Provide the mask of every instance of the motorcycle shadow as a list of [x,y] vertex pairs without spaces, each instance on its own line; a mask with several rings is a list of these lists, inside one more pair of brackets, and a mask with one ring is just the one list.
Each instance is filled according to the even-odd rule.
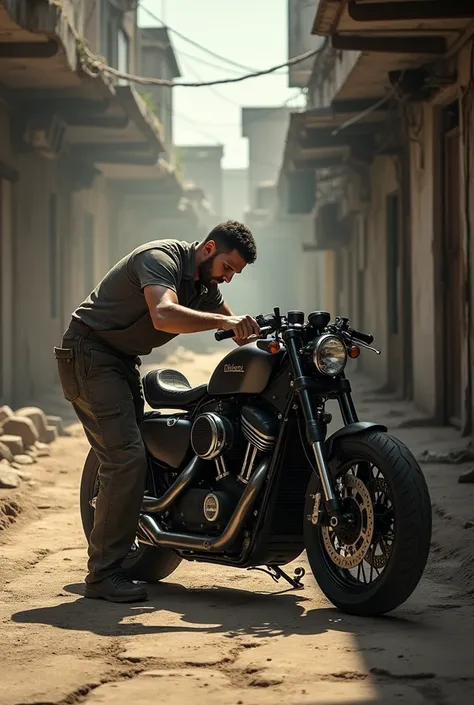
[[[300,591],[284,590],[272,593],[260,593],[249,590],[226,587],[187,588],[176,583],[163,583],[155,586],[147,586],[150,601],[141,603],[117,604],[99,600],[88,600],[82,597],[84,590],[83,584],[65,585],[63,591],[82,596],[73,602],[64,602],[54,606],[21,611],[12,615],[12,621],[19,623],[44,624],[67,630],[88,631],[99,636],[130,636],[152,634],[195,633],[224,634],[230,637],[242,636],[261,638],[294,635],[314,635],[337,631],[360,633],[362,620],[365,624],[383,622],[392,629],[423,628],[420,624],[404,617],[389,616],[373,620],[347,616],[333,608],[327,602],[310,610],[315,598],[305,597]],[[136,621],[143,614],[147,623]]]

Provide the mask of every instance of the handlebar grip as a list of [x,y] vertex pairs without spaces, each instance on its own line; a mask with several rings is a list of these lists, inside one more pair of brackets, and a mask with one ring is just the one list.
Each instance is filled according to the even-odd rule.
[[368,345],[372,344],[374,339],[373,335],[360,332],[356,330],[352,330],[352,333],[353,337]]
[[214,334],[215,340],[219,342],[228,339],[235,337],[235,332],[232,330],[219,330]]

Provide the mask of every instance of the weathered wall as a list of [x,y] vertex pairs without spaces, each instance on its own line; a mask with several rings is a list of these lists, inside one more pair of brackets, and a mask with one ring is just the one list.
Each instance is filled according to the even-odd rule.
[[13,372],[13,343],[12,336],[13,314],[13,244],[12,221],[12,191],[10,182],[0,179],[0,347],[0,400],[6,401],[11,397]]
[[386,198],[398,188],[395,170],[393,162],[389,157],[377,157],[371,169],[371,199],[366,214],[365,225],[366,229],[365,248],[364,295],[364,328],[373,335],[378,347],[382,349],[383,354],[379,356],[366,353],[362,359],[362,366],[380,386],[386,385],[388,360],[387,347],[388,343],[387,316],[387,248],[386,233],[387,229]]
[[416,404],[428,414],[434,415],[436,403],[435,340],[435,286],[433,248],[433,239],[435,228],[434,190],[435,186],[434,175],[436,166],[434,160],[434,118],[432,105],[423,104],[418,107],[417,122],[424,126],[418,137],[422,143],[411,142],[410,157],[411,183],[412,285],[413,368],[413,398]]
[[[13,360],[12,349],[12,336],[11,332],[13,317],[13,269],[12,265],[13,255],[12,210],[12,194],[11,183],[3,178],[0,171],[0,347],[0,400],[6,401],[11,396]],[[7,168],[14,167],[12,150],[11,148],[12,142],[10,134],[10,117],[7,111],[0,104],[0,166]]]
[[[467,234],[468,250],[467,254],[468,260],[468,274],[470,282],[469,290],[469,317],[468,321],[469,329],[469,373],[470,395],[471,414],[469,431],[472,433],[474,428],[474,394],[473,392],[474,384],[474,295],[474,183],[474,92],[472,90],[470,106],[470,123],[465,132],[465,139],[467,135],[467,143],[466,147],[469,156],[466,160],[466,164],[469,168],[469,182],[466,194],[468,201],[467,207],[469,215],[469,222],[467,225]],[[463,58],[464,66],[469,65],[467,60],[471,58],[466,49]],[[466,84],[465,77],[466,71],[463,71],[462,80]]]
[[[14,386],[16,404],[40,397],[57,382],[56,370],[52,349],[55,342],[59,341],[69,319],[70,312],[65,309],[64,291],[72,264],[70,260],[70,250],[72,238],[68,174],[63,161],[50,161],[31,154],[21,154],[18,160],[20,177],[14,188],[16,206],[15,221],[14,276],[14,355],[15,359]],[[52,210],[54,194],[56,198],[56,218]]]
[[73,311],[102,277],[109,267],[108,237],[108,212],[106,183],[101,177],[95,181],[93,188],[74,192],[72,180],[73,168],[65,157],[53,162],[25,152],[18,157],[19,180],[14,186],[14,225],[13,282],[14,304],[13,347],[15,366],[13,377],[14,403],[19,404],[39,399],[58,383],[56,365],[53,354],[53,346],[59,343]]

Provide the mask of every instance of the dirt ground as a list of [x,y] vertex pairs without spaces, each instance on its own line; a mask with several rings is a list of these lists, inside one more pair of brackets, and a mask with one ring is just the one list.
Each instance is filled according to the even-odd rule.
[[[407,603],[386,618],[365,620],[346,616],[333,609],[316,587],[303,556],[294,563],[306,567],[305,590],[294,591],[260,573],[185,562],[164,583],[149,588],[150,602],[127,606],[83,599],[86,553],[78,509],[78,485],[87,445],[80,428],[75,424],[72,437],[58,439],[51,458],[33,468],[34,478],[27,497],[17,498],[24,510],[9,530],[0,532],[0,615],[1,705],[77,703],[125,705],[180,704],[205,705],[328,704],[365,705],[398,703],[448,705],[471,704],[474,681],[474,579],[471,567],[474,539],[474,485],[457,485],[457,475],[466,467],[432,464],[422,466],[429,482],[434,508],[434,535],[429,565],[421,584]],[[358,376],[354,385],[361,419],[384,420],[416,453],[460,446],[456,431],[417,425],[421,416],[407,404],[372,394],[364,379]],[[215,365],[216,355],[198,356],[179,351],[167,363],[178,367],[196,384],[207,378]],[[409,428],[396,428],[403,421]]]

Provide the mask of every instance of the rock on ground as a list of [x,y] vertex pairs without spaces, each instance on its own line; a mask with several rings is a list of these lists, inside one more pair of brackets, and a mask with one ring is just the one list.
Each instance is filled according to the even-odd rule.
[[20,483],[19,475],[13,469],[8,467],[2,463],[0,466],[0,489],[13,489],[18,487]]
[[68,436],[70,435],[64,426],[63,420],[60,416],[56,416],[48,415],[47,420],[48,426],[55,428],[58,436]]
[[44,443],[48,442],[48,424],[46,415],[42,409],[38,407],[23,407],[15,411],[15,416],[17,417],[29,419],[35,426],[38,436],[38,440]]
[[4,420],[13,416],[14,416],[14,413],[10,407],[6,405],[2,405],[4,406],[0,406],[0,426]]
[[39,439],[39,435],[35,425],[31,419],[14,416],[6,419],[1,424],[3,429],[6,434],[16,435],[21,437],[25,448],[28,448],[34,445]]
[[[0,460],[4,459],[10,462],[13,460],[13,454],[9,446],[1,441],[0,439]],[[3,435],[1,438],[4,439]]]
[[[23,441],[21,436],[13,435],[8,435],[6,434],[1,437],[1,444],[0,451],[4,446],[8,449],[11,455],[19,455],[24,453],[24,448]],[[13,459],[5,455],[9,460]]]

